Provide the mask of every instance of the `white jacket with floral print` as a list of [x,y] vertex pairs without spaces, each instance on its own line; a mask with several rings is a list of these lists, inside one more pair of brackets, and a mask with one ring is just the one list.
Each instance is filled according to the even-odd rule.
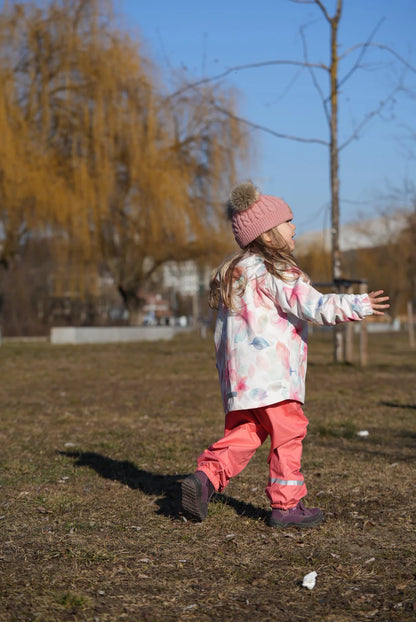
[[238,299],[238,311],[230,311],[221,303],[218,311],[215,332],[217,366],[225,412],[243,409],[250,409],[273,404],[289,399],[304,403],[307,360],[307,321],[320,325],[334,325],[341,322],[360,320],[373,313],[368,295],[322,294],[311,286],[303,274],[294,270],[288,270],[288,280],[284,281],[270,274],[266,269],[263,259],[259,255],[251,254],[244,257],[237,266],[237,271],[246,284],[242,297]]

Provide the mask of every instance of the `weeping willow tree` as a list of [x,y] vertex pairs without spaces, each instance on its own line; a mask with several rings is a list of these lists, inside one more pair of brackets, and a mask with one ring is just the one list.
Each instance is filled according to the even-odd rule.
[[[213,93],[196,92],[190,100],[176,101],[173,107],[168,97],[156,97],[149,92],[145,107],[146,113],[128,141],[120,146],[117,190],[104,217],[100,219],[100,244],[101,252],[117,281],[120,293],[129,309],[139,306],[138,290],[163,263],[173,260],[179,261],[211,255],[226,244],[227,234],[224,228],[223,204],[219,201],[235,178],[235,156],[233,149],[243,148],[243,140],[238,126],[228,118],[215,114],[210,104]],[[126,135],[129,136],[131,119],[129,112],[126,116]]]
[[141,52],[139,44],[115,28],[110,2],[102,0],[52,0],[47,4],[6,2],[0,16],[0,158],[0,216],[5,238],[1,260],[6,267],[25,235],[43,235],[54,249],[58,267],[55,282],[68,289],[59,274],[71,275],[71,290],[80,292],[91,287],[91,267],[104,266],[110,271],[126,306],[133,312],[140,307],[139,291],[163,263],[170,260],[183,260],[211,253],[225,240],[222,209],[218,200],[233,182],[239,154],[247,152],[244,138],[237,121],[219,110],[235,106],[230,92],[212,88],[196,89],[180,98],[171,99],[158,81],[156,70]]

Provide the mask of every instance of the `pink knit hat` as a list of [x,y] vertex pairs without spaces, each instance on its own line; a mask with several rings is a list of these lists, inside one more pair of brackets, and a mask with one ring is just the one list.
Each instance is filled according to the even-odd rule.
[[257,188],[250,181],[239,185],[232,191],[229,204],[233,234],[239,246],[244,248],[261,234],[272,229],[282,223],[293,218],[293,214],[290,208],[282,199],[273,196],[260,194]]

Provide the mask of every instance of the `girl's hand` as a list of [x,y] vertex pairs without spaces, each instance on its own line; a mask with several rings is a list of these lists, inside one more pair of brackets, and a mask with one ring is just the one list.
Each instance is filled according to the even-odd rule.
[[384,292],[382,289],[377,291],[368,293],[371,305],[373,310],[373,314],[378,315],[384,315],[384,311],[380,311],[377,309],[384,309],[389,308],[390,304],[379,304],[384,303],[389,300],[389,296],[381,296]]

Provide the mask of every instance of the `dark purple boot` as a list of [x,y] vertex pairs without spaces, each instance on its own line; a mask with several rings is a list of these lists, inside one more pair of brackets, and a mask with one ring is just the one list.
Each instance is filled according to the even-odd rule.
[[269,526],[282,528],[291,527],[305,528],[317,526],[324,520],[324,516],[322,512],[319,508],[306,508],[301,501],[295,507],[285,510],[277,508],[273,508],[269,522]]
[[182,483],[182,506],[185,511],[194,518],[202,522],[206,518],[208,509],[208,504],[215,490],[214,486],[204,472],[200,471],[197,471],[185,479]]

